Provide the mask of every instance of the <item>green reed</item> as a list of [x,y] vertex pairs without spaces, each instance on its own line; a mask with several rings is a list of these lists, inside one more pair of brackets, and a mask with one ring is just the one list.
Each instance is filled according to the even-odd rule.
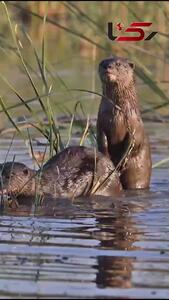
[[[46,17],[46,22],[63,30],[67,34],[75,35],[78,39],[83,40],[95,46],[99,51],[103,51],[107,55],[111,54],[113,49],[112,42],[108,40],[106,29],[107,20],[117,20],[116,14],[119,4],[122,9],[122,16],[129,22],[133,21],[133,17],[138,20],[142,20],[142,16],[145,16],[151,20],[153,19],[157,26],[164,18],[168,21],[166,13],[166,3],[162,4],[160,19],[158,19],[155,10],[152,9],[152,3],[144,3],[140,4],[138,0],[136,3],[123,2],[120,4],[115,1],[109,4],[107,3],[101,4],[96,2],[95,10],[92,3],[85,8],[82,9],[80,3],[74,3],[67,1],[62,3],[66,7],[65,15],[70,17],[72,21],[76,24],[76,28],[82,28],[82,31],[76,30],[72,25],[72,28],[65,26],[49,17]],[[136,72],[137,76],[143,80],[143,81],[160,99],[162,107],[167,105],[169,102],[169,97],[163,90],[160,84],[155,81],[150,71],[150,77],[145,70],[146,66],[144,62],[140,63],[140,53],[138,57],[137,52],[141,53],[146,51],[147,56],[153,56],[168,64],[169,62],[165,60],[164,56],[153,53],[153,50],[145,49],[142,42],[140,46],[135,46],[131,42],[129,48],[122,44],[116,46],[117,52],[122,51],[129,57],[132,57],[132,60],[136,62],[137,67]],[[44,16],[42,16],[33,10],[33,5],[30,5],[32,9],[28,8],[26,10],[27,13],[43,21]],[[102,9],[107,13],[106,17],[101,22],[97,21],[102,17],[100,12]],[[153,49],[155,45],[159,46],[159,42],[155,36],[150,47]],[[160,108],[156,105],[151,105],[148,111],[153,111]],[[158,35],[160,35],[167,40],[169,37],[165,33],[159,31]],[[18,8],[23,9],[18,3],[9,3],[9,4]],[[159,4],[154,2],[158,9]],[[109,9],[106,9],[106,5],[109,5]],[[81,33],[86,31],[88,35]],[[95,40],[95,36],[97,36],[97,41]],[[143,113],[148,112],[146,109]],[[111,11],[112,15],[109,15]],[[161,49],[161,43],[160,45],[160,51]]]

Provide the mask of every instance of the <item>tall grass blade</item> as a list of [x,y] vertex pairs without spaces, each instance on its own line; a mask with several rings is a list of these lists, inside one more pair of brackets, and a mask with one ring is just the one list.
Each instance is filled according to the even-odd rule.
[[8,110],[7,110],[3,101],[2,97],[0,97],[0,104],[4,112],[8,118],[9,120],[12,124],[18,133],[22,136],[22,134],[18,126],[17,126],[8,112]]

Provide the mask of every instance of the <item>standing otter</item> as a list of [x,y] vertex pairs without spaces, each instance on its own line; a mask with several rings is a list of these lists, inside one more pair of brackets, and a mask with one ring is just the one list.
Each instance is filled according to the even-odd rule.
[[32,197],[36,195],[36,193],[42,196],[47,195],[57,198],[58,197],[63,197],[74,198],[82,196],[86,196],[94,194],[99,195],[111,196],[118,193],[122,190],[118,174],[115,169],[112,162],[102,154],[92,149],[80,146],[73,146],[65,149],[57,155],[53,157],[45,164],[41,170],[35,171],[21,163],[13,162],[9,162],[0,165],[1,176],[3,184],[1,184],[1,188],[2,192],[16,197]]
[[121,173],[121,182],[124,189],[131,189],[148,188],[150,183],[151,171],[152,164],[151,159],[150,146],[148,138],[145,131],[139,108],[137,96],[134,79],[134,63],[128,61],[127,59],[119,57],[111,57],[102,61],[99,65],[99,73],[103,89],[103,95],[99,109],[97,124],[97,142],[99,151],[106,155],[111,159],[115,166],[117,166],[130,146],[131,148],[125,160],[120,169]]

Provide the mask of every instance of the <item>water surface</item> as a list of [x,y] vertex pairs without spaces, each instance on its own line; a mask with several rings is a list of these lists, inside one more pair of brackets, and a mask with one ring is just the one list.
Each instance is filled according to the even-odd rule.
[[[79,199],[72,201],[65,199],[49,202],[38,208],[22,206],[16,210],[6,209],[0,217],[0,297],[14,298],[29,297],[40,299],[45,297],[54,298],[114,298],[169,298],[169,184],[169,167],[161,167],[153,170],[150,192],[131,192],[115,199],[100,197],[89,199]],[[166,138],[168,130],[168,124],[145,124],[150,134],[154,162],[166,157],[169,147],[169,143]],[[15,140],[9,154],[8,161],[15,155],[17,160],[23,162],[32,167],[32,162],[25,144],[20,140]],[[2,139],[0,148],[1,162],[4,159],[10,140]],[[36,150],[40,147],[35,145]]]

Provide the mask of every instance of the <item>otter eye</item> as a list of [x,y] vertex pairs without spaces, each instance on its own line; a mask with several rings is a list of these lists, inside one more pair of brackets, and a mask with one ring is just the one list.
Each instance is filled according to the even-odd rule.
[[117,62],[116,65],[117,66],[119,67],[121,65],[120,62]]
[[129,62],[129,66],[133,69],[135,68],[135,64],[133,62]]
[[27,168],[26,167],[23,171],[24,175],[26,175],[27,176],[29,172]]

